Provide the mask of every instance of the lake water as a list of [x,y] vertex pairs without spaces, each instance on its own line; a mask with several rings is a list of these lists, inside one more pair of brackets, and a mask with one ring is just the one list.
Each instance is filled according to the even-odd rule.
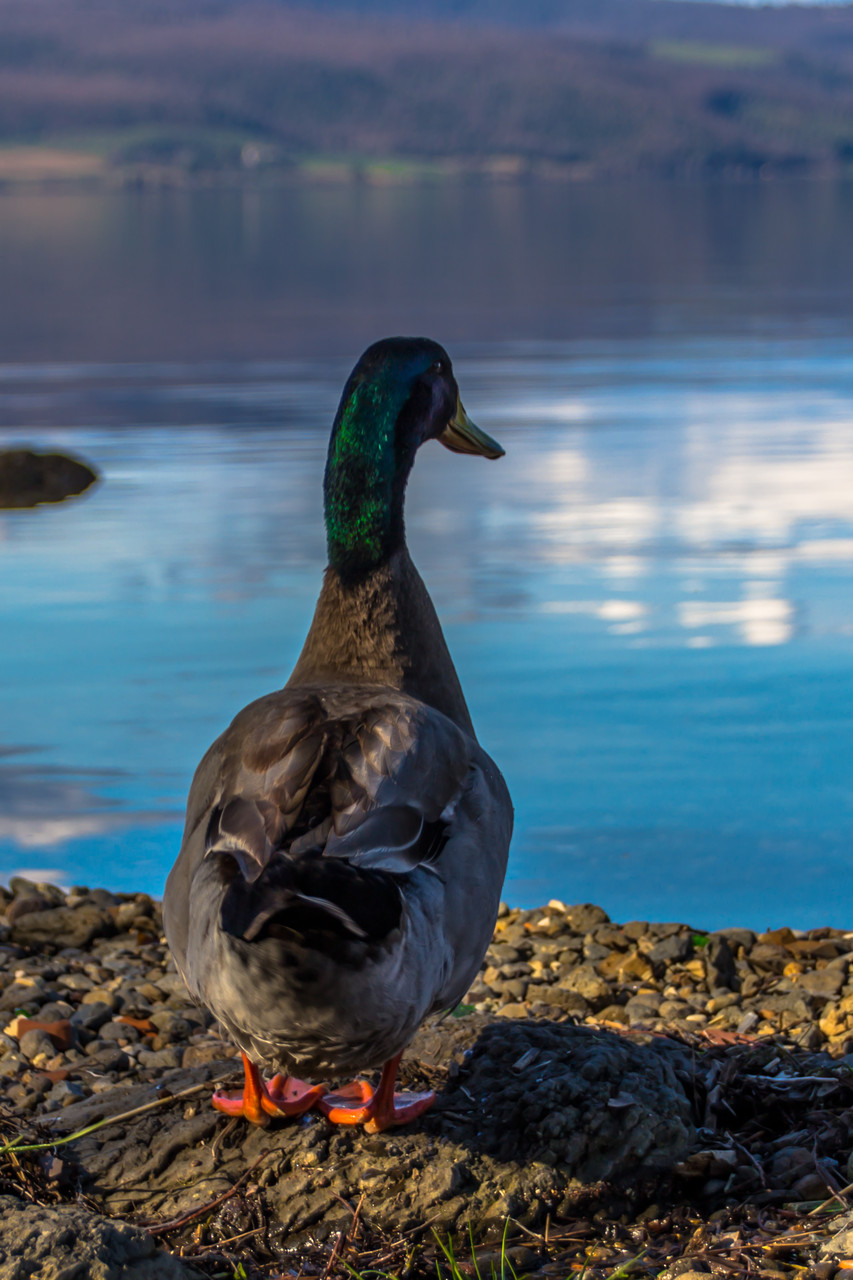
[[426,332],[449,346],[468,412],[508,450],[496,464],[425,447],[414,470],[407,509],[410,548],[435,600],[483,743],[504,769],[517,809],[506,897],[516,903],[595,900],[617,918],[688,919],[698,926],[852,924],[853,738],[853,190],[839,186],[703,188],[346,188],[263,191],[0,195],[0,447],[20,442],[71,449],[96,463],[104,478],[85,498],[54,508],[0,515],[0,873],[159,892],[178,847],[187,786],[200,755],[241,705],[284,682],[309,622],[324,560],[320,486],[328,431],[343,381],[361,348],[383,332]]

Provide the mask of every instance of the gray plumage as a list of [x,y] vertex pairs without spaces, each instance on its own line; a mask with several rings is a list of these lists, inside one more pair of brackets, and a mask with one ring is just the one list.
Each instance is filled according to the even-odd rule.
[[191,784],[182,846],[164,893],[164,926],[176,963],[193,997],[210,1008],[250,1059],[269,1068],[320,1080],[381,1065],[406,1046],[427,1014],[457,1004],[479,968],[494,927],[512,827],[512,807],[503,777],[476,740],[465,700],[430,598],[403,544],[353,582],[329,567],[302,654],[286,687],[247,706],[206,753]]

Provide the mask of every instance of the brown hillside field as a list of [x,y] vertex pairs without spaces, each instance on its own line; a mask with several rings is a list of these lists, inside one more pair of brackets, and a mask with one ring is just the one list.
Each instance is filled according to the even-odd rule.
[[0,141],[52,145],[69,134],[81,152],[106,133],[112,141],[97,146],[111,165],[149,162],[193,169],[240,168],[243,143],[263,144],[267,160],[291,163],[324,156],[366,161],[394,157],[420,161],[455,160],[467,166],[500,157],[514,174],[702,176],[731,171],[763,175],[844,171],[853,161],[853,7],[760,9],[659,0],[531,0],[522,19],[516,6],[470,0],[455,18],[442,14],[443,0],[406,9],[401,0],[387,0],[385,13],[369,2],[300,7],[252,0],[187,0],[179,6],[148,0],[129,6],[118,0],[0,0]]

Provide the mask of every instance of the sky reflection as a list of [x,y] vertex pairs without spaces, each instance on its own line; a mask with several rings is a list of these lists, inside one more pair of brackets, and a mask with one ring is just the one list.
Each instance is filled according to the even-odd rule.
[[[836,877],[846,876],[853,803],[848,760],[853,756],[853,366],[844,349],[789,340],[666,340],[464,349],[455,364],[467,409],[508,451],[493,465],[426,447],[413,476],[407,510],[410,546],[442,618],[482,740],[507,773],[518,813],[507,896],[529,904],[550,897],[599,900],[615,917],[690,917],[698,924],[850,923]],[[347,368],[338,360],[254,365],[0,367],[0,421],[30,420],[36,401],[45,422],[82,424],[27,429],[27,439],[78,451],[102,469],[104,480],[89,496],[60,508],[0,515],[0,652],[6,674],[0,754],[0,875],[31,866],[69,883],[82,880],[158,892],[176,851],[190,773],[207,745],[244,703],[285,681],[310,620],[324,558],[320,487],[329,424]]]

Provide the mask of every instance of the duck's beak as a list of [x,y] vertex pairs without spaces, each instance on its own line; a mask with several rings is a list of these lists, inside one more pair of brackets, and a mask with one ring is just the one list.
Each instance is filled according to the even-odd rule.
[[479,428],[469,419],[458,396],[455,413],[442,433],[438,436],[438,440],[449,450],[457,453],[476,454],[492,459],[496,459],[504,455],[505,451],[496,441]]

